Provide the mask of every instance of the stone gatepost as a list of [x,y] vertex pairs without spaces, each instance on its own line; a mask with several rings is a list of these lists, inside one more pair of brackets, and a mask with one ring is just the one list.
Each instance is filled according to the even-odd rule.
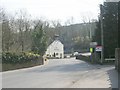
[[116,71],[117,69],[120,73],[120,48],[116,48],[115,53],[115,65]]

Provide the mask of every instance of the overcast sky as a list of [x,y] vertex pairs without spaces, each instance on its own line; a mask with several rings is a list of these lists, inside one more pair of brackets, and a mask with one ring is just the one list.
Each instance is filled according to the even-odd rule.
[[99,4],[103,3],[103,0],[0,0],[0,6],[4,8],[8,12],[12,14],[15,12],[16,12],[21,9],[23,9],[28,12],[27,13],[31,14],[32,18],[42,17],[43,19],[48,20],[58,20],[63,23],[65,22],[72,17],[73,17],[73,21],[74,23],[78,23],[82,21],[80,20],[86,17],[89,18],[97,19],[97,18],[99,11]]

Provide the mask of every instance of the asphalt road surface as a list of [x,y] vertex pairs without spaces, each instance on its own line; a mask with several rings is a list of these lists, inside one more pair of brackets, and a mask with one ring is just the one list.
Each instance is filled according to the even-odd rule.
[[76,60],[75,58],[69,58],[67,59],[51,59],[44,65],[38,66],[31,68],[15,70],[11,71],[3,72],[2,75],[2,88],[110,88],[108,87],[117,88],[118,86],[118,75],[115,69],[114,70],[114,66],[108,65],[104,66],[98,65],[92,65],[80,60]]

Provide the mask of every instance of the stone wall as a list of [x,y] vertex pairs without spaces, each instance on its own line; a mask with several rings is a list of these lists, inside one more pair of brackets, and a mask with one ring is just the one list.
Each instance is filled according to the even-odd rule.
[[115,53],[115,60],[116,58],[115,62],[115,66],[116,70],[118,70],[120,73],[120,48],[116,48]]
[[19,69],[32,67],[41,65],[45,64],[45,63],[42,57],[40,57],[39,60],[33,60],[30,62],[24,63],[18,64],[20,63],[15,64],[3,63],[2,66],[2,71],[6,71]]

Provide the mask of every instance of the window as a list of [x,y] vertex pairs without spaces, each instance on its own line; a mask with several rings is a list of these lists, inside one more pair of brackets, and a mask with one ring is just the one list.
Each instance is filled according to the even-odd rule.
[[58,53],[55,54],[58,55]]

